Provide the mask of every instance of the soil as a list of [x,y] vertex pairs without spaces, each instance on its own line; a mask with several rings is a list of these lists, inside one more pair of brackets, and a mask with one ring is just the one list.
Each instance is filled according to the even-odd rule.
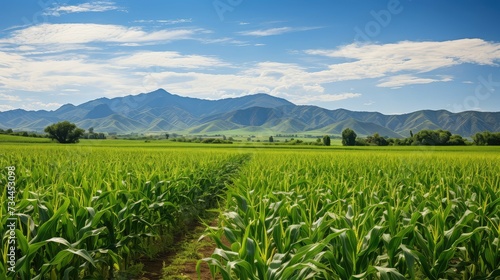
[[[196,233],[191,235],[181,235],[175,236],[174,243],[175,244],[173,248],[167,252],[161,253],[153,259],[144,259],[140,261],[144,265],[143,270],[143,275],[139,280],[160,280],[169,275],[163,274],[163,268],[171,265],[181,252],[183,244],[187,242],[198,242],[198,238],[202,235],[203,231],[199,229],[201,225],[197,223],[190,226],[188,230],[191,232],[196,231]],[[178,271],[179,279],[196,279],[209,280],[213,279],[207,263],[203,262],[201,265],[201,274],[199,279],[196,269],[196,261],[189,261],[178,267]],[[217,245],[208,238],[203,239],[205,245],[199,248],[196,252],[204,258],[210,257]],[[211,222],[210,226],[215,226],[218,224],[216,219]],[[221,279],[216,277],[215,279]]]
[[173,250],[168,252],[162,253],[158,255],[153,259],[145,259],[140,261],[144,264],[143,271],[143,276],[139,280],[161,280],[162,278],[163,263],[169,261],[171,262],[175,257],[176,254]]

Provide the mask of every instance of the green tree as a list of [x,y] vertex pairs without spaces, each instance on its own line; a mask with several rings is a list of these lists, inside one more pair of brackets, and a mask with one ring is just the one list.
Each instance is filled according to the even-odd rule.
[[79,138],[84,134],[84,130],[79,128],[74,124],[67,121],[56,123],[46,127],[44,131],[48,134],[50,138],[59,142],[60,143],[75,143],[79,141]]
[[352,129],[348,128],[347,128],[342,131],[342,144],[345,146],[354,146],[356,143],[356,139],[357,135]]
[[448,142],[448,145],[457,146],[462,145],[466,145],[466,143],[462,136],[456,134],[451,136]]
[[473,141],[475,145],[486,145],[486,139],[485,141],[483,133],[477,133],[473,136],[472,137]]
[[328,135],[324,135],[323,138],[323,144],[326,146],[330,146],[331,144],[331,140],[329,136]]
[[374,135],[372,136],[368,136],[366,140],[367,143],[371,145],[381,146],[385,146],[389,145],[389,143],[385,138],[380,136],[378,133],[374,133]]
[[492,133],[488,131],[483,131],[485,132],[477,133],[472,137],[475,144],[478,145],[500,145],[500,133]]
[[492,133],[490,138],[488,140],[488,145],[500,145],[500,133],[496,132],[498,133]]
[[274,142],[274,140],[273,136],[270,136],[269,138],[269,142],[272,142],[270,143]]
[[449,131],[441,130],[442,129],[438,130],[423,130],[418,132],[414,137],[416,142],[420,143],[423,145],[448,145],[448,141],[450,140],[451,134]]

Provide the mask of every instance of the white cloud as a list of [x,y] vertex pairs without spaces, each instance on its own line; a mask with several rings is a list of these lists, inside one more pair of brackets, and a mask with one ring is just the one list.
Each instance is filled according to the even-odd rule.
[[15,29],[19,29],[30,26],[32,24],[30,23],[26,23],[28,24],[18,25],[12,26],[4,29],[1,31],[7,31]]
[[177,52],[169,51],[164,51],[162,52],[139,52],[131,55],[119,57],[111,61],[114,64],[135,67],[142,67],[146,68],[151,67],[155,67],[176,68],[180,69],[209,68],[225,66],[229,66],[230,65],[214,57],[195,55],[183,55]]
[[6,105],[0,104],[0,112],[12,110],[16,109],[15,107],[8,105]]
[[309,104],[312,102],[333,102],[347,99],[356,98],[360,97],[362,95],[358,93],[342,93],[340,94],[328,94],[304,95],[299,97],[295,97],[294,99],[296,104]]
[[26,110],[54,110],[62,106],[63,104],[53,102],[49,103],[42,102],[38,101],[34,102],[32,102],[25,105],[22,108]]
[[36,56],[37,55],[47,55],[60,53],[68,51],[72,51],[77,50],[80,52],[100,50],[100,47],[94,47],[83,44],[47,44],[43,45],[24,45],[17,47],[12,47],[0,48],[0,51],[5,51],[13,53],[15,52],[24,55]]
[[[191,80],[197,80],[201,83],[196,85],[196,92],[203,92],[206,85],[210,85],[212,78],[221,82],[214,85],[221,86],[227,83],[223,80],[229,76],[215,74],[211,75],[195,72],[183,73],[167,72],[173,75],[173,80],[168,77],[164,80],[162,74],[165,69],[177,70],[182,69],[210,69],[218,67],[233,67],[215,57],[196,55],[185,55],[175,52],[140,52],[130,55],[124,55],[110,59],[96,60],[84,55],[77,55],[73,54],[35,57],[27,57],[0,52],[0,75],[0,89],[19,91],[42,92],[68,92],[68,89],[82,89],[82,87],[92,87],[107,96],[118,94],[144,92],[154,90],[161,86],[170,89],[169,83],[187,87],[183,82]],[[236,76],[228,79],[238,80]]]
[[276,28],[262,29],[257,30],[243,31],[238,33],[238,34],[246,36],[256,36],[260,37],[269,36],[279,35],[292,32],[304,31],[316,29],[318,29],[321,27],[280,27]]
[[22,66],[20,63],[21,63],[24,58],[23,56],[13,53],[9,53],[0,51],[0,81],[3,76],[7,75],[8,70],[10,70],[14,68]]
[[424,78],[417,77],[412,75],[399,75],[395,76],[392,76],[383,80],[376,86],[380,87],[399,88],[407,85],[420,84],[426,84],[436,82],[449,82],[454,80],[451,76],[442,76],[438,79]]
[[[105,96],[109,97],[155,90],[160,87],[177,94],[212,99],[261,92],[286,98],[295,103],[302,104],[310,102],[335,101],[361,96],[354,90],[344,93],[326,94],[325,84],[341,81],[369,78],[378,79],[378,86],[394,88],[408,85],[452,81],[452,76],[437,76],[427,72],[464,63],[495,65],[500,58],[500,44],[471,39],[441,42],[404,42],[382,45],[349,45],[333,50],[310,50],[305,53],[312,55],[321,55],[322,63],[330,63],[324,68],[307,68],[300,64],[268,61],[243,63],[234,65],[216,56],[168,51],[149,51],[145,48],[133,53],[110,53],[102,50],[97,58],[93,55],[91,43],[104,42],[123,44],[132,44],[137,39],[145,40],[138,43],[191,37],[202,31],[186,30],[187,34],[176,36],[167,35],[159,31],[149,32],[142,29],[111,25],[79,24],[46,24],[12,32],[12,37],[0,40],[0,44],[19,42],[18,46],[28,46],[22,50],[0,52],[0,92],[5,89],[4,93],[20,91],[58,93],[72,93],[66,89],[79,89],[79,95],[95,93],[95,97]],[[79,47],[85,51],[48,54],[48,48],[35,54],[31,47],[42,48],[45,43],[55,47],[60,46]],[[33,100],[46,104],[62,102],[54,95],[54,99]],[[329,57],[346,59],[346,62],[330,61]],[[79,32],[79,37],[72,34],[75,30]],[[182,30],[176,29],[165,32]]]
[[347,45],[335,50],[310,50],[306,52],[312,54],[323,55],[331,57],[337,57],[350,58],[360,60],[376,60],[389,59],[390,61],[407,62],[407,66],[415,67],[420,70],[423,62],[434,62],[427,67],[441,67],[442,63],[474,63],[486,65],[493,65],[495,60],[500,59],[500,44],[487,42],[480,39],[461,39],[457,40],[438,42],[433,41],[429,42],[419,42],[405,41],[397,43],[380,45],[370,44],[366,45],[358,44]]
[[263,29],[259,30],[247,31],[240,32],[239,34],[247,36],[268,36],[277,35],[285,33],[291,32],[292,29],[289,27],[282,27],[280,28]]
[[21,98],[19,96],[9,95],[1,93],[0,94],[0,100],[9,101],[21,101]]
[[47,9],[44,13],[44,15],[55,16],[60,16],[63,14],[73,13],[92,12],[103,12],[116,10],[125,11],[117,6],[114,2],[106,1],[93,1],[91,2],[83,3],[79,5],[63,5],[52,8]]
[[464,81],[461,83],[468,84],[472,84],[475,82],[469,81]]
[[61,24],[45,24],[30,27],[13,32],[11,37],[6,39],[0,39],[0,43],[14,44],[19,45],[63,45],[97,43],[101,42],[114,43],[130,43],[161,42],[188,39],[201,30],[187,29],[169,29],[149,32],[137,27],[128,27],[117,25],[91,24],[85,23]]
[[116,66],[93,62],[87,57],[82,55],[45,57],[41,58],[33,58],[16,55],[10,55],[0,52],[0,61],[8,67],[0,67],[0,87],[9,90],[17,90],[39,92],[56,90],[90,84],[95,85],[100,85],[104,88],[109,87],[109,83],[119,83],[124,77],[123,73],[119,73],[120,68]]
[[391,44],[385,44],[381,45],[373,44],[364,45],[356,44],[347,45],[333,50],[307,50],[306,53],[312,55],[319,55],[334,58],[345,58],[353,61],[343,63],[331,64],[328,69],[311,74],[312,78],[320,82],[330,82],[371,78],[380,78],[403,72],[423,73],[443,68],[466,63],[496,66],[500,58],[500,44],[489,42],[479,39],[463,39],[441,42],[411,42],[407,41]]
[[192,22],[192,18],[185,18],[183,19],[174,19],[156,20],[136,20],[132,22],[137,23],[154,23],[158,24],[171,25],[183,23],[190,23]]
[[251,45],[247,42],[246,41],[236,40],[232,38],[224,37],[225,38],[220,38],[212,39],[200,38],[196,40],[199,40],[201,43],[206,44],[217,44],[228,45],[243,46],[247,46]]

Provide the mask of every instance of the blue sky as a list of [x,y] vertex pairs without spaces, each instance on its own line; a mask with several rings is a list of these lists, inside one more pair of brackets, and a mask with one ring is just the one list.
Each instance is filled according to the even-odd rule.
[[161,88],[178,95],[210,99],[234,97],[261,92],[288,99],[297,104],[309,104],[331,109],[342,108],[359,111],[377,111],[388,114],[405,113],[423,109],[443,109],[455,112],[469,110],[500,111],[500,1],[366,0],[317,0],[311,1],[213,0],[87,1],[61,0],[18,1],[1,1],[0,9],[0,112],[20,108],[30,110],[53,110],[66,103],[78,104],[101,97],[115,97],[152,91]]

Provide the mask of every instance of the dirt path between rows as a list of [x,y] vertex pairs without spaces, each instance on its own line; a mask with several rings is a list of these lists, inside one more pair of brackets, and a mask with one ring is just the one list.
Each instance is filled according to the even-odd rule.
[[[189,279],[200,279],[204,280],[215,279],[222,279],[219,274],[213,279],[208,265],[205,261],[201,265],[201,273],[200,278],[196,270],[197,261],[204,258],[210,257],[216,248],[216,244],[208,238],[199,239],[205,231],[206,227],[199,222],[187,227],[186,231],[174,237],[174,245],[171,249],[151,260],[145,259],[140,261],[144,264],[142,278],[137,278],[141,280],[166,280]],[[251,158],[251,154],[247,154],[240,156],[237,162],[230,162],[222,169],[225,176],[220,177],[225,182],[221,185],[228,184],[232,184],[232,175],[236,174],[242,165]],[[218,226],[218,220],[216,216],[211,217],[206,220],[212,228]],[[228,240],[223,237],[221,241],[230,247]]]
[[[209,280],[213,279],[207,263],[203,262],[201,265],[201,274],[199,279],[196,269],[196,265],[198,260],[203,258],[210,257],[214,251],[216,244],[206,236],[203,240],[198,240],[205,230],[205,228],[202,224],[198,223],[189,227],[188,233],[176,236],[173,247],[167,252],[160,254],[153,259],[145,259],[141,261],[144,265],[143,270],[143,275],[139,280],[186,279],[196,279]],[[210,226],[217,226],[217,219],[213,219],[210,223]],[[215,279],[221,279],[216,277]]]

